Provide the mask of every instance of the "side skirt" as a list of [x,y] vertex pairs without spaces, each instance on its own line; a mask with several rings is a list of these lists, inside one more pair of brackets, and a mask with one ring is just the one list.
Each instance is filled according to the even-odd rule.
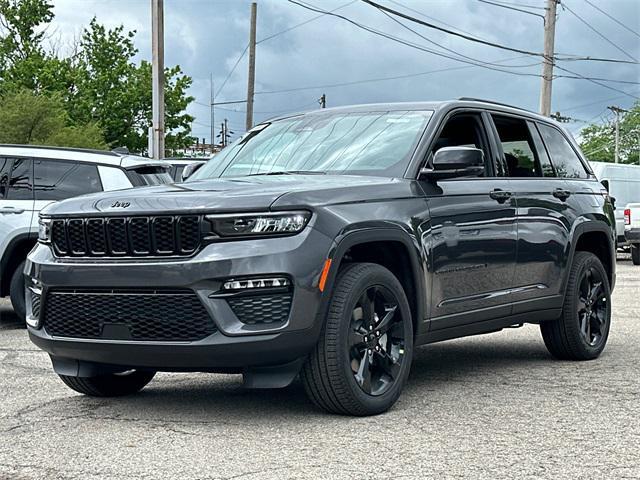
[[521,313],[493,319],[431,331],[416,338],[416,345],[422,345],[447,340],[468,336],[495,332],[505,328],[520,325],[526,323],[539,323],[545,321],[550,321],[557,320],[561,314],[561,308],[547,309]]

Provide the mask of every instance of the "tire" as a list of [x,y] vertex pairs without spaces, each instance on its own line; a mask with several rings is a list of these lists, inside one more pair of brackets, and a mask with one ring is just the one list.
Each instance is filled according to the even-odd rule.
[[636,244],[632,245],[631,246],[631,253],[632,261],[634,265],[640,265],[640,245]]
[[113,374],[91,377],[79,377],[60,375],[59,376],[64,383],[73,390],[82,394],[95,397],[112,397],[123,396],[136,393],[146,386],[154,378],[155,372],[139,371],[134,371],[136,370],[119,374]]
[[401,284],[391,272],[380,265],[368,263],[348,264],[339,274],[333,289],[319,341],[302,368],[301,378],[308,396],[319,407],[331,413],[359,416],[375,415],[387,411],[397,400],[407,380],[412,359],[414,338],[410,308]]
[[610,328],[611,318],[611,293],[607,274],[600,260],[590,252],[576,252],[570,272],[561,316],[557,321],[541,322],[540,328],[546,347],[553,356],[562,360],[591,360],[597,358],[603,350],[606,344]]
[[17,267],[12,276],[10,282],[10,298],[15,314],[24,322],[26,313],[25,302],[25,286],[23,273],[25,265],[25,261],[22,261]]

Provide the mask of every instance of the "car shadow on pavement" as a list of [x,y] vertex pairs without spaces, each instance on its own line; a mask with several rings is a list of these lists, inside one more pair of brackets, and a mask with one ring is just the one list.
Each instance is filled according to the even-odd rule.
[[8,302],[2,302],[0,305],[0,330],[5,330],[9,329],[13,330],[18,329],[25,329],[24,323],[16,315],[13,310],[11,306]]
[[[66,399],[82,410],[97,418],[116,418],[142,421],[205,424],[230,424],[247,425],[268,424],[279,417],[291,421],[313,422],[320,418],[327,419],[326,414],[313,406],[306,396],[301,382],[297,380],[286,389],[250,390],[242,388],[242,378],[238,375],[184,374],[159,374],[153,382],[139,394],[118,399],[92,399],[80,396]],[[523,378],[537,365],[543,366],[553,361],[542,344],[533,343],[529,340],[522,341],[506,339],[499,342],[492,341],[488,342],[459,340],[418,348],[406,390],[408,394],[422,395],[445,384],[473,382],[491,375],[500,377],[504,372]],[[410,408],[410,403],[400,402],[393,410]]]

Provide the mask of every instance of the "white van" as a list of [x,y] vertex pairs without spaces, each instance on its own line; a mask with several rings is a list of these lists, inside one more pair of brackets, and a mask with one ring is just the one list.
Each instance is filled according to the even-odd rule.
[[615,212],[618,246],[626,246],[624,211],[627,205],[631,203],[640,203],[640,165],[620,164],[589,161],[590,164],[597,178],[605,185],[611,196],[615,198],[615,204],[616,208]]

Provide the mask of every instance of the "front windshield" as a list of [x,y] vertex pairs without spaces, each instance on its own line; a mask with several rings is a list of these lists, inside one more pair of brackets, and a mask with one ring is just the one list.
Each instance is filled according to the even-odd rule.
[[309,114],[276,121],[256,127],[234,144],[226,148],[194,174],[189,180],[198,180],[208,178],[267,174],[281,172],[352,174],[389,176],[403,176],[409,157],[415,147],[420,135],[431,115],[432,111],[389,111],[385,112],[345,112]]

